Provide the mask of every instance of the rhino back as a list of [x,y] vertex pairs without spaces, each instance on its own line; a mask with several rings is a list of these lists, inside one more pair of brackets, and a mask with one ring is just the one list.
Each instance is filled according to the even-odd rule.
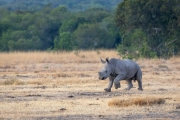
[[126,79],[130,79],[130,78],[134,77],[134,76],[137,72],[139,69],[139,65],[135,62],[131,60],[119,60],[117,59],[115,70],[116,74],[122,74],[126,76]]

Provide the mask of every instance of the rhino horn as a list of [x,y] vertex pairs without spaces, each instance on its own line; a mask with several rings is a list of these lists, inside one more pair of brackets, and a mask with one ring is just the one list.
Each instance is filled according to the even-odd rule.
[[105,61],[100,58],[101,62],[104,64],[107,62]]
[[108,64],[109,62],[109,58],[107,56],[106,60]]

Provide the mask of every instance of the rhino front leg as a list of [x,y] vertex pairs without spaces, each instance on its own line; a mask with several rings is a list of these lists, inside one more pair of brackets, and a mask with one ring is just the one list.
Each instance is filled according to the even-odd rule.
[[103,89],[107,92],[111,92],[112,84],[113,86],[114,77],[110,76],[109,79],[109,81],[108,88]]
[[121,88],[120,87],[120,81],[125,79],[125,77],[122,73],[121,75],[117,75],[115,79],[114,78],[114,83],[115,89]]
[[125,89],[128,90],[129,90],[133,87],[132,80],[128,79],[130,80],[126,80],[126,81],[128,85],[129,86]]

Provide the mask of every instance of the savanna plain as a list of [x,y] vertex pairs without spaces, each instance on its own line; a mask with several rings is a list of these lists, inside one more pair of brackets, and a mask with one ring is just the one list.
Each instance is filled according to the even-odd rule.
[[100,50],[98,51],[84,51],[62,52],[18,52],[0,53],[0,119],[39,119],[70,120],[98,119],[107,120],[111,119],[113,120],[117,119],[122,120],[136,119],[141,120],[153,119],[158,120],[176,120],[180,119],[180,57],[174,57],[168,60],[160,59],[143,59],[135,60],[141,67],[143,74],[143,91],[136,90],[138,87],[137,82],[133,82],[134,88],[128,91],[124,89],[128,86],[125,81],[121,81],[121,89],[116,89],[112,88],[111,92],[105,92],[104,89],[108,84],[108,80],[103,80],[105,81],[98,80],[98,72],[104,65],[100,62],[100,58],[104,59],[107,57],[111,58],[113,57],[121,59],[116,50]]

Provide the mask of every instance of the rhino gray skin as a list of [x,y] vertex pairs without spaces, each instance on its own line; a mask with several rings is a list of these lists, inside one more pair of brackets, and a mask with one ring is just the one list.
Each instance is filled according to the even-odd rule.
[[120,88],[120,81],[122,80],[126,80],[128,85],[128,88],[127,86],[126,90],[130,90],[133,87],[132,80],[136,81],[137,79],[138,83],[138,90],[143,90],[142,87],[142,73],[141,69],[138,64],[131,60],[122,60],[114,58],[111,58],[110,61],[107,57],[105,61],[101,59],[101,62],[105,65],[99,73],[99,78],[100,80],[104,80],[109,77],[109,83],[108,88],[103,89],[107,92],[111,92],[111,89],[114,81],[115,90],[116,89]]

